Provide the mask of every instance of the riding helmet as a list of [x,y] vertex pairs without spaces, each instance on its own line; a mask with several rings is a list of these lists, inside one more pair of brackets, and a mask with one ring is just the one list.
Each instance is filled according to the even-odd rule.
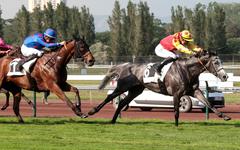
[[191,42],[192,40],[193,42],[192,34],[187,30],[183,30],[180,34],[182,35],[180,36],[184,39],[183,40]]
[[57,34],[55,30],[51,28],[50,28],[46,29],[46,31],[44,33],[45,36],[49,37],[54,39],[57,38]]

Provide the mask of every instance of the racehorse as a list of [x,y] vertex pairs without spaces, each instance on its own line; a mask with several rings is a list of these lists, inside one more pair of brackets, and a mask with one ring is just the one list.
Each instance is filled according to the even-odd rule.
[[142,93],[145,88],[155,92],[173,96],[174,103],[175,121],[175,125],[178,126],[179,114],[180,98],[185,95],[189,95],[197,98],[217,115],[225,120],[229,120],[232,119],[219,111],[209,103],[209,102],[204,96],[202,92],[199,88],[199,76],[201,72],[208,71],[213,74],[219,78],[223,81],[226,81],[228,77],[222,66],[221,62],[219,58],[216,54],[210,52],[204,51],[196,55],[189,58],[180,58],[174,62],[172,64],[165,76],[165,77],[162,83],[159,79],[157,83],[144,83],[143,80],[144,74],[147,64],[136,64],[126,63],[118,65],[111,67],[99,86],[99,89],[103,89],[114,77],[117,81],[117,85],[114,91],[106,97],[106,99],[96,107],[93,107],[88,113],[88,115],[92,115],[98,112],[103,106],[116,97],[127,91],[128,91],[128,95],[124,99],[120,101],[117,109],[112,119],[111,123],[115,123],[118,116],[121,110],[124,106],[129,104],[134,98]]
[[[21,57],[21,54],[20,47],[15,47],[8,53],[10,54],[4,54],[0,55],[0,58],[8,55],[10,56]],[[10,95],[9,91],[6,91],[8,90],[2,88],[1,90],[0,88],[0,93],[4,93],[6,97],[6,101],[4,105],[2,106],[1,110],[3,110],[7,109],[7,108],[9,105],[9,99]],[[21,97],[33,108],[33,104],[31,100],[23,93],[21,93]],[[10,49],[8,49],[0,48],[0,51],[6,51]]]
[[[67,73],[66,66],[67,64],[73,56],[77,58],[82,58],[85,64],[89,66],[93,65],[95,61],[87,43],[86,43],[84,39],[79,39],[77,40],[73,40],[69,41],[62,47],[54,51],[46,53],[40,58],[36,61],[35,65],[32,69],[31,73],[21,76],[7,76],[10,67],[9,66],[10,62],[17,57],[5,57],[0,60],[0,88],[3,88],[9,91],[13,94],[14,101],[13,102],[13,108],[14,112],[18,119],[20,123],[24,122],[20,114],[19,109],[19,105],[21,98],[21,90],[23,89],[30,90],[38,92],[44,92],[49,91],[55,94],[62,100],[67,103],[67,104],[73,111],[77,115],[81,117],[87,116],[81,112],[81,103],[78,89],[72,86],[66,82],[67,78]],[[77,100],[75,106],[64,93],[65,92],[75,92]]]

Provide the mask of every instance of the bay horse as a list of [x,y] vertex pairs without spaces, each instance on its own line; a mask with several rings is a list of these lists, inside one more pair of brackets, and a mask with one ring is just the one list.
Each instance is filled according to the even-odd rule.
[[189,58],[180,58],[173,63],[166,74],[163,82],[158,80],[158,83],[144,83],[143,80],[144,72],[148,64],[136,64],[126,63],[118,65],[111,67],[99,86],[99,89],[103,89],[112,79],[117,79],[117,85],[114,91],[106,97],[106,99],[96,107],[93,107],[88,113],[88,115],[92,115],[96,113],[106,104],[112,100],[116,97],[127,91],[128,91],[128,95],[124,99],[120,101],[117,109],[112,119],[111,123],[115,123],[118,116],[121,110],[127,105],[136,97],[142,93],[145,88],[155,92],[173,96],[174,103],[175,121],[175,125],[178,126],[179,116],[180,98],[185,95],[189,95],[198,99],[207,107],[213,111],[217,116],[223,118],[224,120],[228,120],[232,119],[219,111],[209,103],[209,102],[204,96],[202,92],[199,88],[199,76],[201,72],[208,71],[213,74],[219,78],[223,81],[226,81],[228,77],[222,66],[221,62],[219,58],[216,54],[210,52],[204,51],[196,55]]
[[[19,109],[19,105],[21,98],[21,90],[24,89],[39,92],[47,92],[49,91],[55,94],[69,106],[76,115],[84,118],[86,115],[81,112],[81,104],[79,92],[77,88],[73,86],[66,82],[67,78],[67,72],[66,67],[68,63],[73,56],[78,58],[82,58],[82,59],[86,65],[90,66],[94,65],[95,60],[90,50],[88,45],[84,39],[76,39],[67,42],[64,46],[54,51],[49,52],[45,54],[37,60],[31,72],[26,75],[20,76],[7,76],[9,69],[9,65],[12,60],[17,57],[11,57],[11,56],[0,59],[0,88],[3,88],[9,91],[13,94],[13,108],[14,112],[17,117],[19,122],[22,123],[24,122],[20,114]],[[74,92],[76,95],[76,104],[74,105],[65,94],[64,92]]]
[[[2,54],[1,53],[0,58],[6,56],[10,56],[21,57],[21,54],[20,47],[13,47],[13,49],[7,54]],[[6,91],[8,90],[2,88],[1,90],[0,88],[0,93],[4,93],[6,97],[6,99],[5,103],[2,107],[1,110],[3,110],[7,109],[7,108],[9,105],[9,101],[10,95],[9,91]],[[33,104],[31,100],[23,93],[21,93],[21,97],[33,108]],[[9,49],[4,48],[0,48],[0,51],[8,51]]]

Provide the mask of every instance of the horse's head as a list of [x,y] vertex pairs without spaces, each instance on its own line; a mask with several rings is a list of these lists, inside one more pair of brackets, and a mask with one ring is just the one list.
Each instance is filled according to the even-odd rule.
[[95,65],[94,64],[95,60],[90,50],[88,45],[85,41],[84,39],[79,39],[77,40],[76,41],[76,47],[74,55],[74,58],[82,58],[82,59],[84,62],[85,63],[89,66]]
[[[216,53],[204,51],[202,52],[201,53],[199,59],[200,62],[205,68],[207,70],[211,73],[213,74],[220,79],[222,80],[220,81],[227,81],[228,77],[228,76],[224,69],[223,68],[220,58],[216,55]],[[203,63],[204,62],[206,63]]]

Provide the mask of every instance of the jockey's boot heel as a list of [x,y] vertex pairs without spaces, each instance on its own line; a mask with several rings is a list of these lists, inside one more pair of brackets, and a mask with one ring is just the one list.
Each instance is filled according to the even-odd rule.
[[176,58],[169,57],[165,59],[160,63],[156,64],[155,68],[158,74],[161,74],[161,71],[164,66],[171,62],[176,60]]

